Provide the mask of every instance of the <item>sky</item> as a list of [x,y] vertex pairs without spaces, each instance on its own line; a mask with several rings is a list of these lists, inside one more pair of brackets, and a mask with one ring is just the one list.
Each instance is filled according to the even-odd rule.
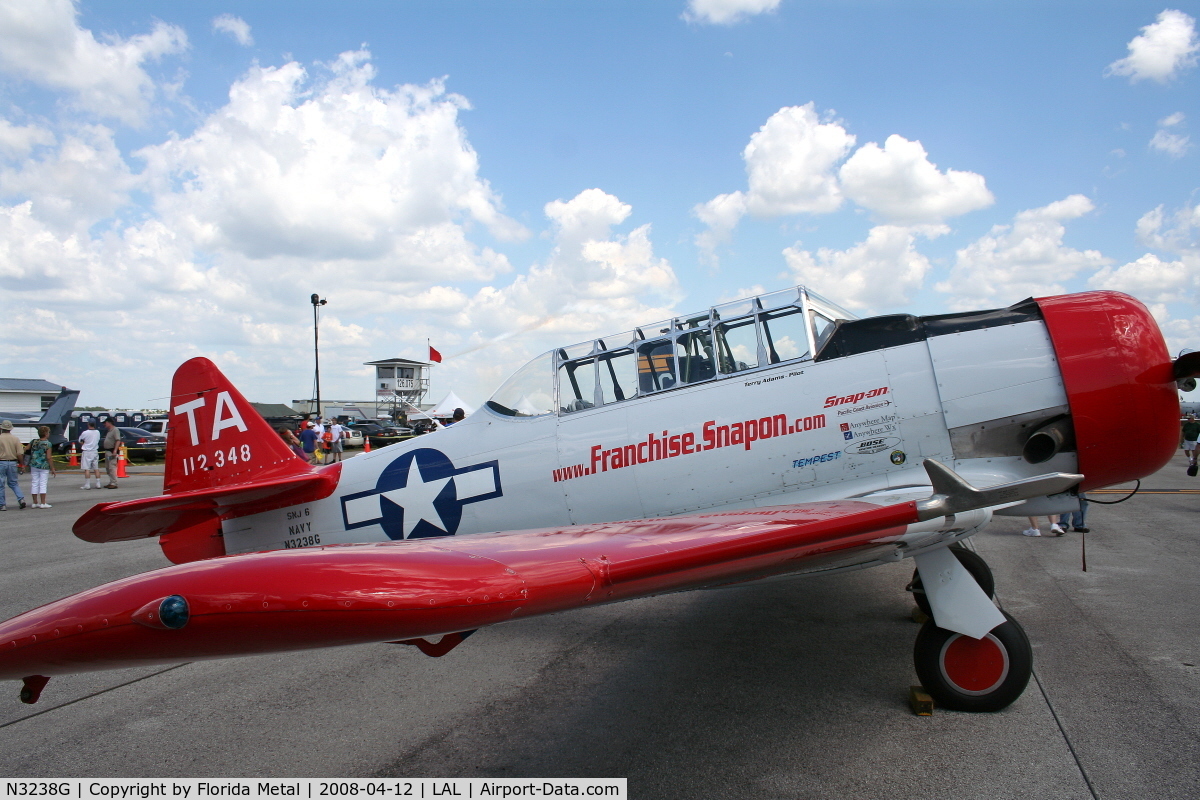
[[537,353],[748,295],[804,284],[860,315],[999,308],[1029,297],[1107,288],[1131,293],[1151,307],[1173,349],[1200,348],[1200,45],[1197,3],[1022,1],[779,0],[280,2],[0,0],[0,377],[41,378],[82,390],[81,405],[163,409],[175,367],[192,356],[208,356],[255,402],[289,402],[313,394],[313,292],[328,300],[319,319],[322,398],[370,400],[374,359],[427,359],[427,340],[441,353],[427,402],[453,391],[474,406]]

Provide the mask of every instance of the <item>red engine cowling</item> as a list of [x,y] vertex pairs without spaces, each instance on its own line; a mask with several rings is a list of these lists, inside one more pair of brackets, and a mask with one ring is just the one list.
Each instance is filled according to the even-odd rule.
[[1159,327],[1146,307],[1138,300],[1118,292],[1098,291],[1038,299],[1059,363],[1069,401],[1078,452],[1078,469],[1085,477],[1080,489],[1087,490],[1143,478],[1162,468],[1169,461],[1179,442],[1179,403],[1171,359]]

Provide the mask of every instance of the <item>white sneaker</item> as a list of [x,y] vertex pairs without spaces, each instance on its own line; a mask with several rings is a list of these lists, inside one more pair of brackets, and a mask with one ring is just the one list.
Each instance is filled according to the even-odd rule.
[[30,506],[30,507],[34,509],[40,509],[42,506],[39,504],[35,503]]
[[53,507],[49,504],[43,504],[40,506],[44,509],[48,509]]
[[1050,532],[1055,534],[1057,536],[1061,536],[1065,531],[1059,524],[1055,523],[1050,526]]
[[84,490],[89,490],[92,488],[90,482],[81,486],[80,488]]
[[1031,537],[1036,537],[1041,536],[1040,531],[1036,528],[1032,528],[1022,531],[1023,535]]

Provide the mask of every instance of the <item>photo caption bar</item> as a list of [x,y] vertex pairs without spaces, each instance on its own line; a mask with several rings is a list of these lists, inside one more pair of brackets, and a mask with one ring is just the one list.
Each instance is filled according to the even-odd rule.
[[254,800],[285,797],[314,798],[411,798],[418,800],[429,798],[488,798],[599,797],[623,800],[627,798],[627,778],[589,779],[563,778],[444,779],[440,778],[402,779],[117,779],[73,778],[69,779],[3,780],[1,798],[77,798],[91,800],[150,800],[154,798],[174,798],[178,800],[209,800],[213,798],[250,798]]

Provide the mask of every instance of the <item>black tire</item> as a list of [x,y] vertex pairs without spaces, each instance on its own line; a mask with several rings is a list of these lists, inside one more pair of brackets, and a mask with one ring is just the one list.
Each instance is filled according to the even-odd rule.
[[1023,628],[1012,616],[1003,611],[1006,620],[979,641],[938,627],[932,621],[926,622],[918,634],[914,647],[914,665],[922,685],[939,706],[952,710],[972,712],[994,712],[1007,707],[1024,692],[1032,673],[1032,649]]
[[[971,574],[989,598],[994,597],[994,577],[985,560],[973,551],[967,549],[958,542],[948,547],[959,561]],[[932,616],[931,608],[920,577],[919,570],[914,570],[913,578],[909,585],[914,601],[924,614]]]

